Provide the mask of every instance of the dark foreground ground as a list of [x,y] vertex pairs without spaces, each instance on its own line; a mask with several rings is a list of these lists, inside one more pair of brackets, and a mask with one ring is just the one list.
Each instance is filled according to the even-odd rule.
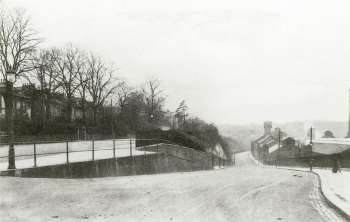
[[242,221],[246,222],[261,221],[315,222],[324,221],[344,221],[336,213],[325,204],[317,189],[317,181],[315,176],[308,173],[274,169],[266,169],[256,166],[249,157],[248,153],[243,153],[237,157],[237,166],[222,170],[154,175],[111,178],[81,179],[44,179],[0,177],[0,221],[143,221]]

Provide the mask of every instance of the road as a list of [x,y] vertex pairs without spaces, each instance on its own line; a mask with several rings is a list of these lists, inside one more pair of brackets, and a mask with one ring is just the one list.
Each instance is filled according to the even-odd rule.
[[261,221],[316,222],[325,221],[342,221],[344,220],[325,204],[317,189],[318,184],[315,176],[309,173],[275,169],[262,168],[254,164],[247,152],[237,156],[237,166],[225,169],[207,171],[112,178],[80,179],[60,179],[16,178],[0,177],[0,215],[1,221],[187,221],[211,221],[240,221],[244,222]]

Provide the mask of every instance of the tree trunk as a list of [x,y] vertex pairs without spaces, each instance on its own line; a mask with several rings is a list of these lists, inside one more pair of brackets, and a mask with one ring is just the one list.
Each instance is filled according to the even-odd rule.
[[97,108],[95,105],[93,108],[93,122],[96,127],[97,124]]
[[[44,96],[41,92],[40,99],[40,116],[41,114],[40,118],[42,126],[43,127],[45,127],[46,123],[46,108],[45,110],[46,105],[45,98],[45,94]],[[34,115],[32,114],[31,114],[32,116]]]
[[66,112],[66,120],[67,122],[71,122],[72,120],[72,99],[71,97],[67,97]]
[[85,100],[85,92],[83,89],[82,104],[82,115],[83,125],[85,128],[86,124],[86,115]]
[[47,96],[45,103],[45,105],[46,109],[45,107],[46,112],[45,110],[45,115],[46,121],[49,121],[51,118],[51,108],[50,103],[51,101],[50,96]]

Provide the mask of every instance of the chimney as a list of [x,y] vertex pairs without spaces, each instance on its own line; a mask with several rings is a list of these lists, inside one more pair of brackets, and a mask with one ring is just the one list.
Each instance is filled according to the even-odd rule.
[[267,121],[265,122],[264,123],[264,135],[271,135],[272,131],[271,132],[272,128],[272,122],[271,121]]

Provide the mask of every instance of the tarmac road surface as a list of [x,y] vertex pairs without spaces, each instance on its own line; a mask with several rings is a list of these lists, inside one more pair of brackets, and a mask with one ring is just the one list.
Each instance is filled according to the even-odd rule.
[[329,208],[320,195],[316,176],[310,173],[268,168],[262,168],[254,164],[248,153],[243,153],[237,156],[236,166],[231,168],[208,171],[111,178],[81,179],[52,179],[0,177],[0,221],[184,221],[188,222],[193,221],[237,221],[248,222],[259,221],[318,222],[345,221],[333,209]]

